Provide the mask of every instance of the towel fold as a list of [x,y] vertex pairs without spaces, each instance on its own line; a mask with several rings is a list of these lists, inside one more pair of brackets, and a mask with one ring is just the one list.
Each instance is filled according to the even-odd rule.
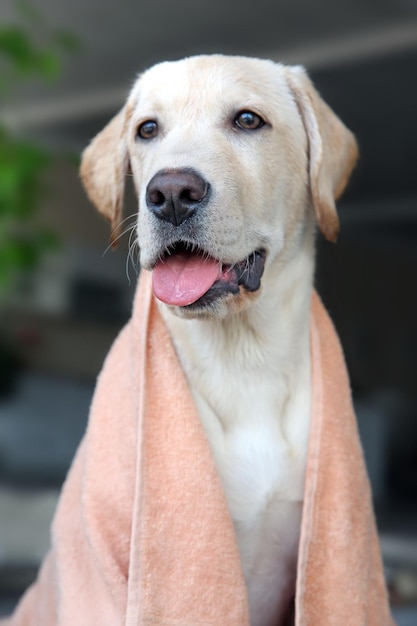
[[[34,585],[24,595],[13,616],[0,624],[12,626],[249,626],[247,598],[234,531],[211,452],[167,330],[152,294],[150,273],[142,271],[132,318],[119,336],[107,358],[97,384],[87,429],[65,483],[52,527],[52,545]],[[344,360],[336,333],[317,295],[312,296],[311,345],[313,391],[311,425],[295,599],[295,626],[388,626],[394,623],[390,616],[368,482],[354,416]]]

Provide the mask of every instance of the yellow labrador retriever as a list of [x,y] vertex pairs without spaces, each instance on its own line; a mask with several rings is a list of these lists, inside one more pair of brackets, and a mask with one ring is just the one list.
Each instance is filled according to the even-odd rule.
[[111,221],[115,237],[120,227],[125,174],[131,169],[139,203],[138,230],[141,266],[153,272],[153,287],[183,367],[213,453],[235,528],[248,594],[252,626],[268,626],[282,623],[294,590],[310,413],[310,364],[309,325],[314,257],[315,222],[327,240],[337,240],[338,222],[334,201],[343,191],[357,157],[356,140],[316,92],[303,69],[258,59],[215,55],[195,57],[156,65],[137,80],[123,109],[95,139],[83,154],[82,177],[92,202]]

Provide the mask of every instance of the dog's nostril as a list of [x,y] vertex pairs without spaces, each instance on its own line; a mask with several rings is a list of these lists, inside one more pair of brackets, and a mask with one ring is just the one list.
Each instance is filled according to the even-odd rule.
[[159,206],[163,205],[166,199],[164,195],[161,191],[157,189],[152,189],[148,194],[149,201],[153,204],[157,206]]
[[205,189],[190,188],[186,188],[181,191],[180,196],[180,200],[188,202],[199,202],[205,197],[206,193]]

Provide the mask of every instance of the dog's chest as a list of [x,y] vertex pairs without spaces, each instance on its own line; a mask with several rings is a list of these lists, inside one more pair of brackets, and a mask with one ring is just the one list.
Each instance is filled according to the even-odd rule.
[[297,384],[263,375],[229,369],[226,373],[220,364],[206,377],[203,385],[197,383],[192,389],[199,414],[207,435],[217,466],[234,526],[248,593],[252,626],[266,626],[279,624],[294,590],[297,552],[302,506],[310,401],[308,362],[298,370]]

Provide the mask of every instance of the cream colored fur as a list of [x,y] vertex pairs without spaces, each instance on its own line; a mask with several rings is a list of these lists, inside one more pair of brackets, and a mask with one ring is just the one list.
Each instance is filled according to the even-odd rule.
[[[161,304],[161,310],[169,328],[215,458],[234,525],[248,593],[252,626],[275,626],[283,621],[294,593],[297,551],[302,505],[311,403],[309,325],[314,256],[314,215],[322,233],[330,240],[337,239],[338,223],[334,200],[343,190],[356,159],[356,141],[314,89],[302,67],[288,67],[265,60],[217,56],[202,56],[154,66],[137,80],[124,108],[85,151],[81,174],[91,199],[117,230],[121,217],[123,181],[129,162],[139,201],[138,235],[141,265],[150,270],[166,244],[160,222],[145,206],[146,185],[158,171],[169,168],[195,168],[210,182],[212,194],[194,234],[195,244],[223,263],[236,264],[259,248],[266,249],[265,269],[260,290],[250,294],[241,287],[239,295],[230,295],[208,311],[198,314]],[[267,122],[267,129],[238,133],[232,126],[233,117],[241,110],[253,110]],[[137,141],[136,128],[147,119],[158,119],[160,134],[151,141]]]

